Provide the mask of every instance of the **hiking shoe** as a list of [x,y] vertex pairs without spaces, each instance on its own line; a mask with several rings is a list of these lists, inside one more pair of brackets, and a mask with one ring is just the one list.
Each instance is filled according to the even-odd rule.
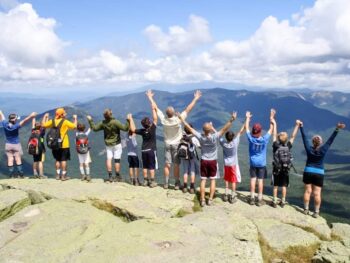
[[282,202],[281,200],[280,205],[280,207],[283,208],[284,208],[284,207],[286,204],[286,202]]
[[304,209],[303,212],[304,215],[309,215],[309,209]]
[[61,176],[56,174],[55,179],[57,180],[61,180]]
[[228,197],[227,194],[224,194],[222,198],[223,202],[227,202],[228,201]]
[[47,179],[48,177],[44,175],[39,175],[39,179]]
[[180,188],[180,181],[176,181],[175,184],[174,190],[179,190]]
[[277,202],[275,202],[273,201],[271,205],[273,208],[277,208]]
[[195,194],[195,189],[194,188],[190,188],[189,193],[191,194]]
[[256,204],[259,208],[260,207],[266,204],[266,202],[262,199],[260,200],[258,200]]
[[139,186],[140,184],[140,182],[138,178],[135,180],[135,186]]
[[165,183],[163,186],[164,189],[168,189],[169,187],[168,183]]
[[81,175],[81,181],[82,181],[86,180],[86,176],[85,175]]
[[251,205],[255,205],[255,201],[253,197],[252,199],[250,196],[249,203]]
[[149,184],[148,180],[146,179],[144,179],[143,184],[144,187],[147,187]]
[[153,180],[149,183],[149,187],[152,188],[156,187],[157,186],[157,182]]
[[231,204],[233,204],[237,202],[237,198],[235,195],[234,197],[231,195],[229,195],[228,198],[228,202]]
[[319,216],[319,212],[314,212],[312,215],[313,218],[318,218]]
[[210,206],[213,204],[213,199],[208,199],[207,201],[207,205]]
[[23,173],[19,173],[19,177],[20,179],[24,179],[24,174]]
[[183,193],[187,193],[188,192],[188,188],[187,187],[183,187],[183,191],[182,189]]
[[40,179],[39,175],[33,175],[33,177],[31,178],[36,179]]
[[122,177],[119,175],[118,175],[114,177],[114,182],[122,182]]
[[66,181],[72,178],[69,178],[71,177],[66,176],[62,176],[61,181]]
[[91,182],[91,176],[89,175],[87,175],[85,179],[86,179],[87,182]]
[[201,200],[200,202],[200,206],[203,207],[205,206],[205,200]]

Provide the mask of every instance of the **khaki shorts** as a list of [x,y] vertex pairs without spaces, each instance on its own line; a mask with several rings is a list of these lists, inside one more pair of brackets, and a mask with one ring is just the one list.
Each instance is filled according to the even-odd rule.
[[23,154],[23,152],[21,144],[12,144],[6,143],[5,146],[5,150],[6,154],[9,159],[12,158],[20,158]]
[[180,164],[180,159],[178,157],[178,144],[172,145],[165,144],[165,163],[168,164],[172,164],[172,163],[176,164]]

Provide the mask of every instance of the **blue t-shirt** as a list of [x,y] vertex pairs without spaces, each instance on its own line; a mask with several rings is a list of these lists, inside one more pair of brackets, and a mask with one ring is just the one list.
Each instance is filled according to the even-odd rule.
[[247,132],[246,132],[249,143],[250,166],[255,167],[265,167],[266,165],[266,161],[267,145],[271,136],[269,133],[265,134],[263,137],[259,137],[257,138],[253,137],[249,131]]
[[20,143],[19,136],[19,130],[21,127],[19,123],[18,122],[14,124],[11,123],[5,120],[4,120],[1,122],[4,129],[6,139],[6,143],[12,144],[16,144]]

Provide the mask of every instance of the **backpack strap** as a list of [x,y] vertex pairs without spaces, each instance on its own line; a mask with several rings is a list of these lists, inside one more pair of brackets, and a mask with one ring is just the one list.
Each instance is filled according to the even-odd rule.
[[[59,129],[60,136],[61,138],[61,128],[63,124],[66,120],[64,119],[63,118],[57,126],[58,131]],[[68,130],[61,139],[62,141],[63,144],[64,138],[66,137]]]

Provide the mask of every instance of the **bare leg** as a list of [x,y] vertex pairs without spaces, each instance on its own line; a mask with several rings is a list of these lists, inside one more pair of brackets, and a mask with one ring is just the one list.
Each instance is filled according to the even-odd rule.
[[250,179],[250,188],[251,198],[254,198],[255,196],[256,179],[256,178],[257,177],[254,177]]
[[135,168],[135,170],[133,171],[135,171],[134,175],[134,179],[138,179],[139,175],[139,168]]
[[106,168],[108,172],[112,172],[112,159],[107,159],[106,162]]
[[183,181],[184,179],[184,184],[187,184],[188,178],[188,174],[186,171],[184,174],[184,178]]
[[314,200],[315,212],[319,213],[320,208],[321,204],[321,194],[322,188],[314,185],[312,187],[314,198]]
[[174,173],[174,176],[176,181],[178,181],[180,178],[180,168],[179,164],[174,164],[174,171],[173,169]]
[[262,199],[264,184],[263,186],[264,180],[262,179],[258,179],[258,190],[259,198]]
[[42,162],[38,162],[38,165],[39,175],[44,175],[43,162],[41,161]]
[[115,165],[115,170],[116,174],[119,174],[120,172],[120,163],[115,163],[114,167]]
[[134,168],[129,168],[129,175],[131,180],[135,179],[134,178]]
[[284,199],[285,200],[287,192],[287,187],[282,187],[282,199]]
[[150,174],[150,178],[153,179],[155,178],[155,170],[153,169],[154,170],[149,170]]
[[215,179],[211,179],[210,182],[210,200],[213,200],[215,192],[216,185],[216,181]]
[[277,185],[276,187],[275,185],[273,188],[273,195],[274,201],[277,201],[278,189]]
[[147,169],[143,169],[143,175],[144,179],[147,179],[148,177],[147,171],[149,171]]
[[200,198],[201,202],[203,200],[205,200],[205,193],[206,179],[201,179],[200,188]]
[[304,192],[304,208],[307,210],[309,210],[309,206],[310,198],[312,191],[312,185],[310,184],[305,184],[304,187],[305,191]]
[[172,164],[166,163],[165,162],[164,171],[165,184],[168,184],[169,180],[169,177],[171,165]]

